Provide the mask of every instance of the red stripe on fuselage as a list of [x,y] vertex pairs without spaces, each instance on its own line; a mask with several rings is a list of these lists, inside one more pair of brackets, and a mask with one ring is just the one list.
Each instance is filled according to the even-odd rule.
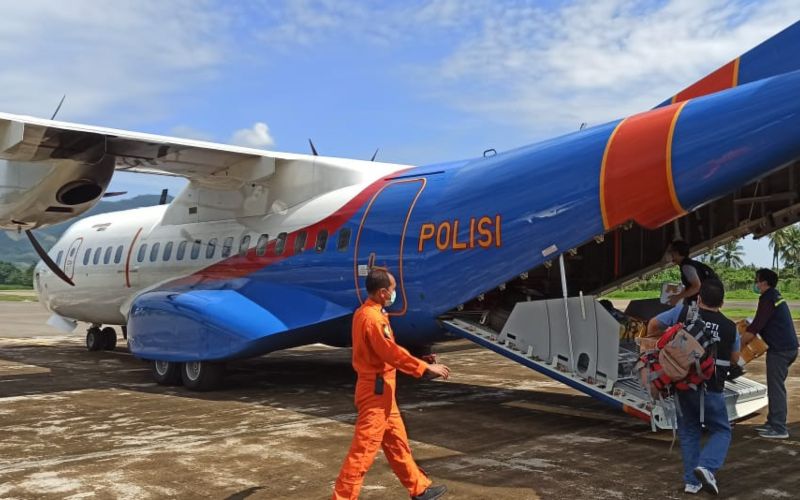
[[601,209],[605,230],[611,229],[630,220],[634,220],[646,228],[656,228],[682,214],[683,210],[676,197],[673,184],[671,158],[672,137],[677,117],[685,103],[671,105],[630,117],[620,123],[609,138],[601,168]]
[[675,103],[725,90],[734,87],[738,84],[738,74],[739,60],[738,58],[716,70],[708,75],[680,92],[673,97],[672,102]]
[[331,241],[335,233],[360,210],[363,205],[368,202],[383,185],[392,181],[388,180],[402,174],[408,170],[400,170],[378,180],[369,185],[335,212],[321,221],[288,233],[283,252],[279,255],[275,254],[276,238],[269,240],[264,256],[257,256],[255,248],[251,248],[244,256],[236,255],[219,262],[185,277],[166,283],[164,287],[176,286],[190,284],[203,280],[218,280],[231,279],[246,276],[295,255],[294,248],[294,242],[300,232],[307,232],[307,237],[304,249],[314,248],[317,234],[323,230],[328,231],[328,240],[327,245],[336,245],[335,241]]

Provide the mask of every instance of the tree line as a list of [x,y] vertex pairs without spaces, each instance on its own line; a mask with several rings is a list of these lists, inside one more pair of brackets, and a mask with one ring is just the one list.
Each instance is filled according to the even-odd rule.
[[11,263],[0,261],[0,285],[11,285],[29,288],[33,286],[33,280],[34,264],[26,267],[21,267]]

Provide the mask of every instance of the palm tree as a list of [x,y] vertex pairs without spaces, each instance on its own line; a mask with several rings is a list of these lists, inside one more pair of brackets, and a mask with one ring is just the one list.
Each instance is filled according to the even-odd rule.
[[711,253],[711,257],[710,259],[712,263],[720,264],[730,268],[738,268],[744,265],[742,258],[743,254],[743,247],[736,241],[732,241],[714,249]]
[[781,235],[782,241],[781,251],[782,255],[781,261],[782,260],[785,267],[795,269],[800,268],[800,228],[795,225],[782,229],[783,234]]
[[769,241],[768,247],[773,251],[773,258],[772,267],[777,269],[779,267],[781,260],[781,254],[784,253],[788,242],[791,236],[794,225],[774,231],[768,235]]

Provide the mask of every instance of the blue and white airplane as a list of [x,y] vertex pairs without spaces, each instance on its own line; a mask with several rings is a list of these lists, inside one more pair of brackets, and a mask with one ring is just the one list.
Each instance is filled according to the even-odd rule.
[[94,205],[103,195],[115,170],[183,176],[191,182],[170,204],[94,216],[74,223],[35,268],[35,286],[44,307],[64,320],[88,322],[87,347],[94,350],[115,346],[117,334],[102,325],[124,325],[131,353],[152,363],[155,380],[202,390],[217,380],[222,362],[313,343],[343,346],[350,344],[350,317],[366,296],[362,280],[371,266],[386,266],[397,276],[397,301],[389,310],[399,343],[421,349],[447,337],[439,318],[455,311],[475,309],[480,302],[514,290],[528,298],[554,296],[532,276],[561,255],[632,224],[655,230],[800,158],[800,24],[794,25],[649,111],[506,152],[442,164],[416,166],[273,152],[115,130],[0,113],[0,228],[27,231],[74,217]]

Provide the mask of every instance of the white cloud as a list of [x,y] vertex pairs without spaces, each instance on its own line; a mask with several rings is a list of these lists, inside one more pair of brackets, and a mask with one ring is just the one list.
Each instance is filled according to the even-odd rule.
[[596,124],[650,108],[789,25],[787,13],[792,11],[792,1],[786,0],[757,4],[735,1],[668,0],[659,4],[618,0],[579,0],[556,11],[545,11],[532,2],[488,5],[478,33],[462,40],[454,51],[439,60],[434,86],[438,96],[458,108],[476,113],[495,121],[527,126],[532,132],[547,135],[576,129],[581,122]]
[[274,140],[269,131],[269,128],[266,123],[261,122],[257,122],[250,128],[241,129],[234,132],[231,138],[231,143],[242,146],[256,148],[260,148],[272,146],[274,144]]
[[59,117],[66,120],[83,120],[114,115],[114,121],[130,122],[165,115],[178,97],[178,92],[209,79],[224,59],[227,14],[206,1],[179,0],[168,2],[156,0],[131,0],[114,2],[113,7],[99,1],[77,0],[69,3],[32,0],[23,2],[5,2],[0,20],[0,62],[4,70],[0,73],[0,110],[49,117],[62,94],[68,95]]

